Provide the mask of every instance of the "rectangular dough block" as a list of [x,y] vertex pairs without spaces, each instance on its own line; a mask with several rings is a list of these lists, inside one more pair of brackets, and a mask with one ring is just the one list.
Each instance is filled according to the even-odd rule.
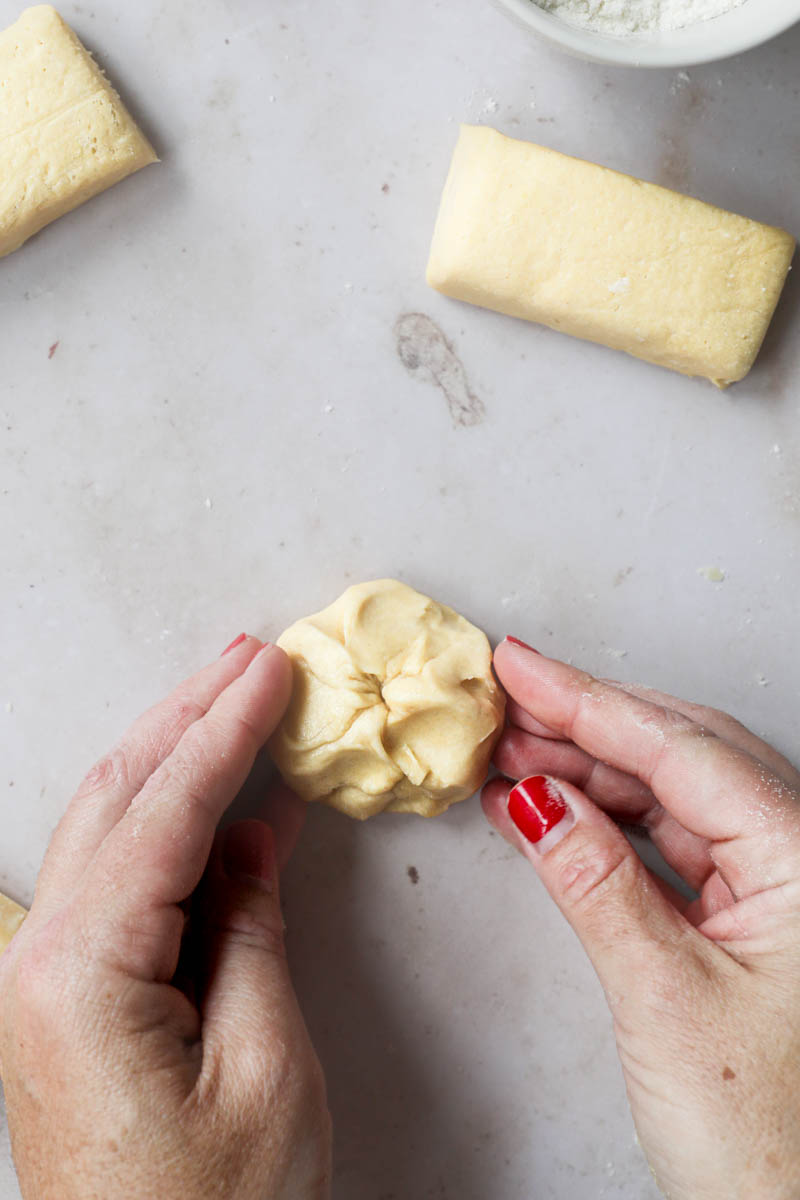
[[510,139],[487,127],[462,126],[443,194],[427,271],[428,284],[448,296],[542,324],[687,374],[707,377],[722,388],[743,378],[756,359],[783,287],[796,245],[791,235],[674,192],[537,145]]
[[158,159],[95,61],[52,6],[40,5],[26,10],[15,24],[0,34],[0,257],[15,250],[46,225],[141,168]]
[[0,893],[0,954],[4,951],[27,914],[25,909]]

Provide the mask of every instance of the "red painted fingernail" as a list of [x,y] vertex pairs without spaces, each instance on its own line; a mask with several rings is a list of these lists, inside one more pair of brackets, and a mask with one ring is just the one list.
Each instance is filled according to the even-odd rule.
[[517,646],[521,647],[534,653],[540,656],[540,652],[517,637],[507,634],[505,640]]
[[245,641],[247,637],[247,633],[241,633],[230,643],[222,653],[221,657],[225,655]]
[[246,885],[255,886],[268,892],[273,891],[274,853],[274,842],[271,830],[265,823],[254,820],[246,820],[232,825],[227,832],[223,849],[223,863],[228,876]]
[[[508,800],[508,812],[517,828],[529,842],[536,845],[558,826],[563,826],[562,835],[568,832],[574,823],[574,819],[555,781],[545,776],[532,776],[521,781],[511,790]],[[549,845],[560,839],[551,839]],[[567,817],[572,819],[565,823]]]

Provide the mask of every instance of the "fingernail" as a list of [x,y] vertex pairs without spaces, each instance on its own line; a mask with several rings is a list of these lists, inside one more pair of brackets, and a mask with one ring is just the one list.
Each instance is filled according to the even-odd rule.
[[245,821],[232,825],[228,830],[223,849],[223,863],[228,876],[247,886],[256,887],[269,893],[273,892],[273,881],[275,864],[273,835],[270,828],[260,821]]
[[540,652],[517,637],[510,635],[506,635],[506,641],[532,652],[540,656]]
[[245,633],[241,633],[227,646],[220,656],[221,657],[225,655],[241,644],[246,640],[247,634]]
[[575,818],[568,806],[557,783],[547,776],[532,776],[521,781],[511,790],[508,800],[508,812],[516,827],[530,843],[536,846],[541,853],[545,853],[561,840],[575,824]]

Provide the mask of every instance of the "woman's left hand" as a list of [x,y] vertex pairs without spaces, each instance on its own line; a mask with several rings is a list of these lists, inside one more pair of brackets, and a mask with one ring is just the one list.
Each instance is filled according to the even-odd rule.
[[[728,715],[642,688],[612,684],[538,654],[515,639],[507,639],[494,652],[497,675],[509,694],[509,724],[496,750],[495,763],[517,786],[496,778],[484,788],[483,803],[490,822],[532,865],[581,940],[605,989],[638,1136],[661,1188],[673,1200],[796,1200],[800,1193],[800,857],[800,774],[783,756]],[[666,861],[697,894],[691,900],[649,872],[612,817],[644,825]]]
[[241,1200],[319,1200],[330,1192],[330,1130],[322,1075],[295,998],[284,954],[277,876],[302,823],[302,806],[288,794],[277,797],[273,825],[243,821],[215,839],[218,822],[244,782],[258,752],[284,712],[291,689],[291,667],[281,650],[248,637],[138,720],[116,749],[91,770],[54,835],[39,878],[31,913],[0,961],[0,1064],[15,1162],[24,1196],[79,1200],[223,1198]]

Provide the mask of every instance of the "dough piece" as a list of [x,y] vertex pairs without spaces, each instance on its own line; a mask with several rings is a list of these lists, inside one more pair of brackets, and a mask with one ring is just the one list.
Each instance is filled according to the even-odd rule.
[[27,9],[15,24],[0,34],[0,257],[14,251],[41,228],[144,166],[158,159],[97,64],[52,6],[42,5]]
[[0,893],[0,954],[4,951],[27,914],[25,909]]
[[271,752],[285,780],[304,800],[320,800],[360,820],[385,810],[435,816],[472,794],[484,781],[492,752],[504,720],[504,697],[491,672],[491,648],[484,634],[458,614],[397,581],[384,579],[352,586],[330,607],[291,626],[277,641],[294,663],[294,689],[289,711],[271,742]]
[[449,296],[535,322],[687,374],[705,376],[721,388],[746,376],[756,358],[786,279],[796,243],[789,234],[635,178],[532,144],[510,139],[489,128],[464,126],[455,150],[436,225],[427,273],[428,284]]

